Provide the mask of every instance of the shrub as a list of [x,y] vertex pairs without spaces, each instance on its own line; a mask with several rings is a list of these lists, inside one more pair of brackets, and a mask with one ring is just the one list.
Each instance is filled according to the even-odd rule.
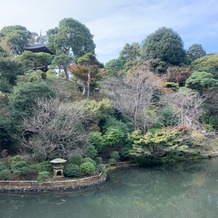
[[35,110],[33,110],[36,105],[36,99],[40,97],[40,98],[44,98],[47,99],[55,96],[55,92],[45,83],[41,82],[30,83],[32,82],[28,82],[24,83],[20,83],[15,87],[14,88],[12,95],[10,95],[9,101],[10,107],[10,111],[14,124],[19,124],[21,120],[25,117],[28,117],[33,115],[34,111]]
[[52,164],[48,161],[43,161],[37,164],[37,170],[40,171],[51,171],[52,169]]
[[7,169],[7,167],[6,167],[4,162],[0,162],[0,171]]
[[18,155],[14,156],[11,158],[13,164],[14,163],[19,161],[23,161],[23,157],[19,156],[21,155]]
[[118,151],[113,151],[110,156],[112,158],[110,159],[115,159],[116,161],[119,160],[120,156]]
[[111,165],[115,165],[117,161],[115,160],[117,159],[111,158],[109,160],[109,164]]
[[162,74],[166,73],[168,65],[167,63],[158,59],[153,59],[155,60],[151,60],[150,63],[150,70],[156,73],[161,74]]
[[95,160],[97,164],[102,164],[102,157],[96,157]]
[[91,158],[89,157],[87,157],[83,159],[83,163],[89,162],[93,164],[95,166],[96,166],[96,162]]
[[195,145],[198,144],[196,145],[203,143],[205,141],[205,137],[203,133],[202,135],[202,133],[197,131],[193,131],[191,134],[192,143]]
[[78,165],[75,165],[71,163],[69,164],[67,164],[64,168],[64,175],[67,177],[79,177],[80,175],[80,169]]
[[137,130],[133,132],[130,136],[131,139],[133,143],[132,144],[132,148],[129,152],[130,156],[137,158],[141,156],[142,157],[148,156],[149,157],[155,158],[159,158],[163,156],[166,152],[167,150],[172,149],[175,147],[173,146],[178,146],[182,143],[184,143],[183,138],[185,133],[184,132],[179,130],[180,129],[165,128],[161,128],[163,129],[151,129],[144,135],[141,134],[141,130]]
[[10,170],[6,169],[4,169],[0,171],[0,179],[2,180],[6,180],[10,178]]
[[94,145],[89,145],[87,148],[88,157],[89,156],[92,158],[96,157],[97,153],[97,151]]
[[19,161],[17,162],[12,162],[12,166],[11,169],[13,174],[23,174],[27,172],[28,172],[29,168],[29,164],[25,161]]
[[47,171],[42,171],[40,172],[39,173],[37,179],[39,182],[42,182],[48,179],[49,177],[49,172]]
[[80,155],[74,155],[76,156],[72,156],[68,161],[68,163],[71,163],[75,165],[79,165],[78,166],[82,164],[83,160],[82,156]]
[[97,151],[101,151],[104,147],[105,146],[103,137],[101,132],[97,132],[98,131],[94,132],[91,132],[89,135],[88,140],[90,144],[94,146],[97,150]]
[[83,176],[84,175],[89,175],[87,176],[92,175],[93,175],[95,171],[95,165],[93,163],[89,162],[86,162],[80,165],[80,170]]
[[102,173],[105,173],[106,172],[106,168],[104,164],[100,164],[97,166],[97,170]]
[[10,92],[12,87],[8,84],[0,81],[0,91],[5,92]]
[[104,139],[105,146],[110,147],[121,147],[127,143],[128,136],[127,138],[127,136],[130,129],[129,128],[127,124],[121,121],[116,119],[113,117],[108,117],[105,124],[103,129],[104,131],[103,139]]
[[178,91],[179,89],[179,84],[174,82],[166,82],[162,85],[166,88],[168,88],[174,91]]

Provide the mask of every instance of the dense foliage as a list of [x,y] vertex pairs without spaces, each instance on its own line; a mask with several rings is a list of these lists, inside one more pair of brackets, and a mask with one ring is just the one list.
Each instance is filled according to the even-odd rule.
[[187,57],[190,62],[191,62],[206,55],[206,51],[203,49],[202,45],[198,44],[194,44],[192,45],[191,45],[187,51]]
[[183,43],[181,37],[175,32],[171,29],[163,27],[159,29],[154,33],[150,35],[145,39],[143,47],[143,54],[144,58],[149,59],[155,59],[159,58],[161,60],[173,65],[179,65],[183,62],[184,62],[185,55],[185,51],[183,47]]
[[[96,58],[93,37],[86,26],[71,18],[64,18],[57,27],[48,31],[48,47],[56,52],[54,56],[43,52],[34,53],[29,51],[23,51],[26,45],[37,42],[25,27],[19,26],[4,27],[0,32],[1,39],[7,46],[0,48],[0,179],[37,179],[41,182],[47,180],[51,175],[51,167],[49,160],[59,157],[68,159],[64,169],[65,177],[91,176],[105,171],[104,164],[116,165],[119,161],[131,160],[143,163],[152,162],[163,162],[188,159],[201,157],[202,153],[208,151],[208,146],[215,143],[215,139],[209,139],[206,133],[216,131],[218,127],[218,116],[217,93],[218,79],[217,54],[207,55],[200,44],[194,44],[185,52],[181,37],[171,29],[164,27],[159,29],[145,39],[142,46],[136,42],[124,46],[117,59],[111,60],[103,66]],[[40,67],[50,65],[48,72],[42,72]],[[19,46],[14,42],[20,42]]]
[[6,41],[6,42],[9,46],[11,51],[14,55],[18,55],[22,53],[24,50],[24,46],[27,46],[29,43],[30,38],[31,40],[31,32],[27,30],[27,28],[20,25],[16,25],[12,26],[6,26],[1,29],[0,34],[0,38]]
[[60,21],[59,26],[53,29],[51,29],[47,32],[48,38],[48,45],[53,51],[60,52],[67,54],[68,54],[72,53],[74,57],[78,58],[84,55],[89,52],[94,53],[95,47],[95,45],[93,41],[93,37],[90,32],[88,28],[83,24],[82,24],[78,21],[72,18],[64,18],[64,19]]

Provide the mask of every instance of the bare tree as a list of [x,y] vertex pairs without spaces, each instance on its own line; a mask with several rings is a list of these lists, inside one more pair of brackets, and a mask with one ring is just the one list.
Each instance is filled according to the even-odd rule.
[[128,119],[130,119],[135,129],[140,128],[144,132],[158,120],[158,117],[153,117],[151,120],[151,115],[148,108],[155,107],[155,102],[154,97],[156,93],[159,82],[153,74],[149,72],[145,73],[140,71],[137,75],[132,76],[129,78],[110,78],[104,81],[104,87],[106,91],[106,94],[110,96],[113,102],[115,108],[122,112],[123,115]]
[[201,123],[200,125],[199,119],[202,115],[204,111],[202,107],[205,100],[205,99],[201,98],[198,93],[189,91],[184,91],[180,90],[177,92],[173,92],[163,95],[160,101],[160,104],[162,104],[165,106],[167,105],[171,107],[173,112],[176,113],[177,117],[179,118],[178,123],[180,123],[188,125],[194,129],[198,129],[201,128]]
[[38,100],[37,106],[34,112],[35,115],[32,117],[24,119],[23,126],[23,136],[22,140],[23,144],[27,150],[32,154],[34,158],[38,159],[53,158],[59,156],[64,158],[68,158],[74,153],[83,152],[87,144],[87,129],[90,124],[94,119],[95,115],[91,112],[84,108],[85,102],[63,103],[56,99],[54,100]]

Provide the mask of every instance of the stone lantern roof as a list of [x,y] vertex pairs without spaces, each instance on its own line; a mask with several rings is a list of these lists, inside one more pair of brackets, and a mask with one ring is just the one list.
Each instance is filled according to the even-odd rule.
[[50,162],[54,164],[62,164],[66,162],[68,160],[60,159],[62,158],[57,158],[50,161]]

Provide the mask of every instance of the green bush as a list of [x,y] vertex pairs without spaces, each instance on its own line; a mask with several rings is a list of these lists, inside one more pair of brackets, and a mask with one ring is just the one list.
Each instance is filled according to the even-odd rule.
[[39,173],[37,179],[39,182],[42,182],[48,179],[49,177],[49,172],[47,171],[42,171],[40,172]]
[[79,165],[78,166],[82,164],[83,162],[83,157],[80,155],[74,155],[76,156],[72,156],[68,161],[68,163],[71,163],[75,165]]
[[96,157],[97,153],[97,151],[94,145],[89,145],[87,148],[87,150],[88,156],[92,158]]
[[78,165],[75,165],[71,163],[69,164],[67,164],[64,168],[64,175],[67,177],[80,177],[80,169]]
[[121,121],[114,118],[115,117],[110,117],[108,118],[107,118],[106,122],[103,128],[104,132],[103,138],[104,140],[105,146],[110,147],[121,147],[127,143],[128,138],[127,136],[130,130],[130,129],[127,124]]
[[106,172],[106,168],[104,164],[100,164],[97,166],[97,170],[101,173],[105,173]]
[[0,171],[7,169],[6,165],[4,164],[6,163],[0,162]]
[[9,101],[10,112],[14,123],[15,124],[19,125],[20,121],[25,117],[29,117],[33,115],[34,111],[34,107],[36,106],[36,102],[37,98],[43,98],[47,99],[55,96],[55,92],[45,83],[43,82],[33,82],[35,83],[29,82],[25,82],[27,83],[18,83],[16,87],[15,86],[13,92],[10,96]]
[[13,87],[8,84],[0,81],[0,91],[5,92],[10,92],[12,88]]
[[153,59],[155,60],[151,60],[150,63],[150,70],[154,72],[159,74],[163,74],[166,73],[168,65],[166,62],[162,61],[159,59]]
[[51,165],[50,161],[43,161],[37,164],[37,170],[40,171],[51,171],[52,169],[52,163]]
[[179,89],[179,84],[174,82],[165,82],[164,85],[165,88],[168,88],[173,90],[174,91],[178,91]]
[[185,85],[186,87],[197,91],[201,94],[203,94],[204,91],[211,90],[218,87],[218,84],[217,80],[212,73],[205,72],[199,71],[201,72],[196,71],[194,72],[193,72],[191,76],[190,75],[186,81]]
[[94,174],[95,170],[96,169],[94,164],[90,162],[86,162],[80,165],[80,170],[82,174],[82,175],[89,176]]
[[6,169],[4,169],[0,171],[0,179],[2,180],[6,180],[10,178],[10,170]]
[[28,163],[25,161],[19,161],[14,163],[13,161],[11,169],[13,174],[19,174],[17,175],[22,174],[23,174],[27,173],[30,168]]
[[12,159],[11,157],[12,163],[20,162],[18,161],[23,161],[23,157],[19,155],[15,155],[17,156],[13,156]]
[[97,151],[101,151],[104,147],[105,145],[103,137],[101,132],[99,132],[95,131],[97,132],[91,132],[88,137],[88,140],[90,144],[94,146],[97,150]]
[[115,159],[116,161],[120,159],[120,156],[118,151],[113,151],[110,156],[112,158],[110,159]]
[[96,164],[102,164],[102,157],[97,157],[95,158]]
[[96,166],[96,162],[91,158],[89,157],[87,157],[83,159],[83,163],[89,162],[93,164],[95,166]]
[[112,158],[109,159],[109,164],[111,165],[115,165],[117,163],[116,159]]

